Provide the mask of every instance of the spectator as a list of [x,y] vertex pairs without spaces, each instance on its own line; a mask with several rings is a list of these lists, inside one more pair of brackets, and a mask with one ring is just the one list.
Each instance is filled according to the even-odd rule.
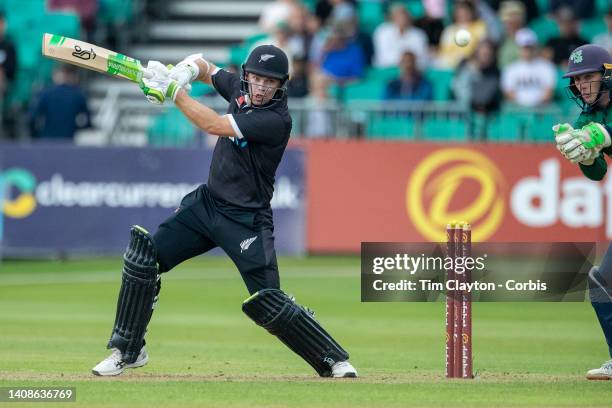
[[558,14],[559,10],[566,8],[569,8],[574,16],[578,19],[587,19],[592,17],[594,13],[595,9],[595,0],[550,0],[550,7],[549,11],[554,14]]
[[323,73],[338,81],[344,82],[359,78],[363,76],[365,68],[365,59],[363,51],[359,45],[355,40],[351,39],[350,34],[345,24],[341,23],[336,23],[332,28],[324,44],[321,62],[321,69]]
[[485,23],[486,28],[487,38],[492,40],[493,42],[498,43],[501,41],[502,35],[502,28],[499,20],[497,16],[495,11],[489,6],[485,0],[467,0],[473,4],[477,14],[481,20]]
[[291,31],[287,23],[283,21],[280,21],[272,32],[271,36],[262,39],[258,41],[251,47],[251,51],[257,47],[262,45],[271,44],[279,48],[285,52],[289,59],[289,72],[292,73],[292,61],[296,55],[300,55],[302,51],[298,43],[291,43],[290,41]]
[[[538,4],[536,0],[516,0],[524,6],[526,21],[528,23],[538,17],[540,13]],[[486,0],[487,4],[494,10],[501,10],[501,5],[507,0]]]
[[17,66],[17,56],[15,48],[12,41],[5,36],[6,28],[6,21],[4,15],[0,13],[0,137],[7,133],[10,121],[7,114],[8,108],[6,101],[7,92],[15,79]]
[[444,26],[443,20],[446,13],[446,0],[423,0],[423,6],[426,14],[415,22],[415,26],[424,31],[428,39],[428,43],[430,47],[430,51],[432,54],[436,52]]
[[547,41],[546,45],[545,54],[548,59],[552,60],[554,64],[558,65],[567,66],[568,59],[572,51],[578,47],[588,42],[579,36],[579,23],[572,12],[569,8],[558,9],[556,17],[559,29],[560,35]]
[[334,136],[334,130],[331,112],[328,108],[331,102],[329,98],[328,91],[330,83],[330,79],[317,70],[311,76],[311,85],[310,92],[306,101],[306,104],[309,108],[306,113],[306,118],[305,122],[304,135],[311,138],[326,137]]
[[289,97],[293,97],[300,98],[305,97],[308,93],[308,77],[307,72],[308,68],[307,59],[304,57],[294,57],[292,64],[292,73],[289,80],[288,85],[288,90],[287,92]]
[[288,41],[289,45],[289,49],[291,49],[294,54],[294,59],[297,55],[300,58],[307,56],[313,36],[309,30],[308,23],[311,16],[307,8],[303,6],[299,6],[292,9],[287,22],[289,28],[290,34]]
[[536,35],[532,30],[525,28],[518,31],[516,35],[516,41],[520,48],[520,59],[512,63],[502,70],[502,89],[507,100],[523,107],[532,107],[544,105],[551,101],[557,78],[555,66],[549,61],[538,56],[537,41]]
[[592,43],[601,46],[606,49],[612,56],[612,8],[610,8],[604,16],[604,20],[607,27],[607,31],[603,33],[596,35],[593,39]]
[[288,21],[290,15],[293,9],[300,6],[296,0],[277,0],[264,6],[260,16],[259,23],[260,28],[265,32],[269,33],[273,33],[276,29],[279,23]]
[[504,37],[501,43],[498,55],[498,63],[501,68],[504,68],[512,62],[516,61],[519,57],[519,47],[516,43],[515,38],[516,34],[525,24],[525,6],[519,1],[512,0],[502,2],[500,8],[499,13],[500,19],[504,26]]
[[330,18],[332,23],[334,22],[346,20],[346,19],[351,17],[355,17],[356,13],[356,5],[354,1],[344,0],[329,0],[333,7],[331,11]]
[[486,114],[499,110],[502,97],[500,85],[500,71],[497,65],[497,59],[495,45],[491,40],[485,40],[478,45],[474,55],[468,60],[463,62],[458,69],[452,85],[455,97],[465,106],[469,106],[473,111]]
[[98,8],[98,0],[47,0],[47,3],[49,10],[56,10],[73,12],[79,16],[81,25],[85,30],[87,34],[87,38],[92,39],[96,26],[96,20]]
[[61,65],[53,72],[53,85],[42,90],[35,98],[30,111],[30,125],[33,139],[58,139],[73,140],[77,130],[91,127],[91,119],[85,95],[78,85],[78,80],[76,67],[68,65]]
[[351,40],[356,42],[360,46],[363,51],[366,65],[371,67],[374,53],[374,48],[371,36],[364,32],[360,31],[357,17],[354,12],[349,11],[349,9],[345,9],[343,13],[336,14],[334,18],[334,22],[345,26],[347,33]]
[[[463,59],[467,58],[473,54],[477,46],[487,35],[485,23],[479,19],[474,6],[471,2],[461,0],[455,3],[454,16],[454,23],[446,27],[442,33],[438,58],[438,65],[443,68],[455,68]],[[471,35],[471,40],[469,44],[463,47],[456,46],[454,39],[455,33],[460,29],[467,29]]]
[[399,65],[402,55],[404,51],[412,51],[417,58],[417,64],[421,70],[427,65],[428,57],[428,40],[426,34],[420,29],[413,26],[411,16],[405,6],[400,3],[395,3],[390,7],[389,14],[389,22],[386,22],[377,27],[373,35],[375,56],[374,59],[374,65],[378,67],[390,67]]
[[[336,0],[318,0],[315,6],[315,15],[319,21],[320,26],[327,24],[329,18],[335,6],[339,2]],[[349,4],[355,8],[357,5],[356,0],[343,1]]]
[[417,67],[416,56],[412,51],[407,51],[402,54],[400,65],[400,77],[392,80],[386,85],[384,96],[384,100],[410,100],[427,101],[433,99],[433,87],[430,81],[425,78]]

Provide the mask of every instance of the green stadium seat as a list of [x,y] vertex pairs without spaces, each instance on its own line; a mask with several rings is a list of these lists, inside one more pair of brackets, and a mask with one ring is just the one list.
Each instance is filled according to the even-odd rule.
[[423,4],[421,0],[404,0],[404,4],[406,4],[407,8],[414,19],[422,18],[425,14],[425,10]]
[[565,69],[558,67],[557,70],[557,79],[555,91],[554,96],[555,100],[560,101],[567,98],[565,89],[569,84],[569,80],[566,78],[562,78],[565,73]]
[[387,139],[391,140],[410,139],[414,139],[414,119],[409,117],[385,117],[380,116],[373,118],[366,123],[366,137],[370,139]]
[[329,94],[337,100],[341,100],[344,102],[348,102],[362,100],[380,100],[383,98],[385,82],[378,80],[370,80],[364,79],[364,80],[347,84],[342,87],[335,83],[329,87]]
[[545,16],[541,16],[533,20],[529,25],[532,30],[537,34],[539,44],[544,44],[551,38],[559,36],[559,31],[557,23],[552,19]]
[[173,107],[155,118],[147,132],[149,145],[160,147],[164,146],[173,147],[181,147],[193,145],[196,140],[196,129],[180,111],[177,107]]
[[533,142],[552,142],[554,139],[552,128],[553,125],[562,121],[562,118],[556,115],[548,114],[536,114],[531,117],[531,120],[527,123],[526,140]]
[[98,15],[101,22],[109,24],[123,24],[131,22],[134,17],[133,0],[99,0],[99,8]]
[[360,25],[363,30],[369,33],[372,33],[378,25],[385,21],[385,17],[382,2],[375,0],[363,0],[358,3],[358,13]]
[[609,0],[596,0],[596,10],[597,10],[596,14],[600,14],[601,15],[608,11],[612,6]]
[[538,42],[541,44],[545,44],[550,38],[557,37],[560,35],[559,29],[556,21],[552,18],[545,16],[540,16],[532,21],[529,26],[536,34],[538,38]]
[[596,35],[606,32],[607,28],[604,22],[602,17],[598,17],[593,19],[587,20],[582,20],[580,28],[580,34],[582,37],[590,42]]
[[316,0],[301,0],[302,4],[308,8],[311,12],[314,12],[316,7]]
[[6,96],[6,104],[9,106],[14,106],[18,105],[22,106],[27,105],[31,98],[32,88],[32,78],[36,75],[36,71],[23,69],[17,71],[16,77],[12,84],[10,89]]
[[230,48],[230,63],[239,66],[246,60],[250,51],[254,44],[268,37],[268,34],[264,33],[259,33],[251,36],[247,38],[239,45]]
[[78,15],[72,13],[62,12],[60,13],[50,13],[46,14],[44,22],[40,27],[41,31],[40,35],[45,32],[61,35],[73,38],[80,38],[81,34],[80,19]]
[[544,15],[548,13],[550,6],[550,0],[537,0],[536,2],[538,7],[539,13],[540,15]]
[[446,101],[450,99],[450,92],[451,84],[454,74],[453,70],[432,69],[428,69],[425,73],[425,77],[431,81],[434,89],[434,100]]
[[452,119],[431,117],[425,119],[423,123],[423,138],[427,140],[453,140],[457,141],[462,140],[466,140],[468,136],[467,125],[466,120],[460,118]]
[[359,100],[381,100],[383,96],[385,83],[381,81],[370,81],[367,80],[347,85],[344,90],[344,101]]
[[398,67],[383,68],[379,68],[373,67],[368,69],[366,75],[366,79],[374,81],[377,80],[384,82],[385,84],[389,81],[400,76],[400,72]]
[[199,97],[214,91],[213,87],[207,84],[200,82],[193,82],[192,85],[192,90],[190,93],[192,97]]
[[505,114],[501,113],[489,118],[487,126],[486,138],[488,141],[509,142],[516,142],[522,140],[522,134],[524,126],[524,120],[512,114]]
[[229,51],[230,55],[229,59],[230,63],[236,65],[240,66],[244,62],[248,56],[249,52],[249,47],[241,45],[231,47]]

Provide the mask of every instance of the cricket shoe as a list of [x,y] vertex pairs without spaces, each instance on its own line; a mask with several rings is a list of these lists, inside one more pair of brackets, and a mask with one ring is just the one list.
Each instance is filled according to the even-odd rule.
[[601,368],[592,369],[587,372],[586,378],[590,380],[612,380],[612,359],[602,364]]
[[331,368],[332,370],[332,378],[353,378],[358,377],[357,371],[352,365],[352,364],[347,361],[336,362]]
[[144,366],[148,361],[148,356],[144,347],[142,347],[136,361],[128,364],[123,361],[121,351],[117,348],[112,348],[112,354],[95,366],[92,370],[92,374],[99,376],[115,376],[121,374],[127,368],[136,368]]

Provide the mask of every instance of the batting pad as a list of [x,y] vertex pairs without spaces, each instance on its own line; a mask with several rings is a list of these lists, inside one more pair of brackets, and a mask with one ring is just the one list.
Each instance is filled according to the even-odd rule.
[[316,370],[321,377],[331,377],[331,367],[337,362],[348,360],[349,355],[321,326],[314,318],[312,313],[296,303],[282,291],[277,289],[264,289],[254,294],[244,302],[242,308],[243,312],[259,325],[263,327],[278,338],[293,351],[299,355]]
[[123,359],[126,363],[133,363],[137,358],[143,345],[147,325],[151,316],[155,298],[158,293],[157,285],[158,277],[158,268],[156,258],[156,252],[152,238],[147,231],[137,225],[131,228],[131,239],[124,256],[124,265],[122,277],[122,283],[118,299],[116,317],[113,332],[108,347],[115,347],[122,351]]

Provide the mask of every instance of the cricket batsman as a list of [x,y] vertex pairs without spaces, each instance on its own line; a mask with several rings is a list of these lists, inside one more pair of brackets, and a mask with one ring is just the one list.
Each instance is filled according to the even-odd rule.
[[[274,229],[271,205],[276,171],[289,140],[292,122],[287,106],[288,58],[282,50],[272,45],[262,45],[252,51],[243,65],[240,75],[231,73],[217,67],[199,54],[189,56],[170,70],[158,61],[150,61],[147,66],[148,71],[140,86],[148,100],[159,105],[169,98],[194,125],[210,134],[219,135],[213,154],[208,181],[183,198],[178,209],[152,235],[140,226],[132,227],[130,240],[123,258],[124,264],[114,326],[107,346],[113,353],[93,368],[93,374],[101,376],[119,375],[127,368],[141,367],[148,362],[144,338],[161,286],[161,275],[182,262],[220,246],[234,262],[251,296],[242,303],[242,311],[257,324],[263,327],[306,361],[322,377],[357,377],[357,372],[348,361],[349,355],[316,320],[313,312],[297,303],[281,290],[273,234]],[[186,91],[195,80],[210,84],[229,104],[227,114],[221,115],[190,97]]]
[[[611,137],[612,133],[612,115],[610,102],[612,89],[612,59],[607,50],[596,45],[589,44],[576,48],[570,55],[568,69],[564,77],[569,78],[568,95],[583,109],[573,126],[566,123],[553,126],[557,148],[563,156],[573,163],[577,163],[585,176],[592,180],[602,180],[607,170],[607,163],[604,155],[612,155]],[[610,354],[612,358],[612,246],[609,246],[600,266],[594,267],[589,273],[589,297],[606,339]],[[601,367],[587,371],[587,378],[593,380],[612,380],[612,360],[608,360]]]

